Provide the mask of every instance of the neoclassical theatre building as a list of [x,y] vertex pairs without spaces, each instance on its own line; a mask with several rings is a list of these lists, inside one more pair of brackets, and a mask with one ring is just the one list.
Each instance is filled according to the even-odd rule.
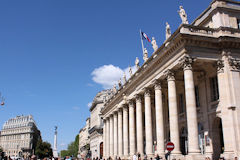
[[135,153],[146,154],[149,158],[157,154],[164,157],[166,150],[166,144],[169,140],[174,143],[175,147],[171,154],[171,159],[192,159],[196,160],[208,157],[215,160],[222,156],[226,159],[233,159],[240,156],[240,27],[240,2],[228,0],[214,0],[204,12],[192,23],[188,24],[187,20],[181,17],[183,22],[175,32],[167,38],[165,42],[153,52],[152,56],[147,58],[142,66],[137,65],[138,69],[129,79],[116,90],[114,95],[106,102],[104,107],[101,112],[104,120],[103,141],[104,147],[104,157],[119,157],[126,159],[130,157]]

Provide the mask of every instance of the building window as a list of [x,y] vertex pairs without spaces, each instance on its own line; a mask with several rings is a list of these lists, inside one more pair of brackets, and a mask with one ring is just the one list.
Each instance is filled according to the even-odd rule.
[[217,76],[210,78],[210,82],[211,92],[211,100],[213,101],[217,101],[219,98],[218,83]]
[[200,107],[200,103],[199,94],[199,90],[198,86],[195,86],[195,93],[196,103],[196,107]]
[[185,111],[184,101],[184,97],[183,94],[180,94],[179,97],[179,109],[180,113],[184,113]]

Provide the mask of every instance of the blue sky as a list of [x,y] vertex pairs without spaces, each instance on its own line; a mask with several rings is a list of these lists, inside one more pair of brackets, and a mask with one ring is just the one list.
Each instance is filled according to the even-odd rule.
[[[88,105],[92,100],[98,91],[113,85],[120,77],[129,65],[133,66],[136,57],[139,57],[141,63],[143,63],[139,33],[140,28],[150,37],[154,36],[159,46],[165,41],[165,22],[168,21],[173,32],[177,29],[181,22],[177,11],[182,4],[188,15],[190,23],[210,4],[211,0],[203,0],[199,1],[191,0],[171,0],[167,1],[157,0],[67,0],[1,0],[0,5],[0,89],[6,100],[6,105],[0,108],[0,125],[10,118],[23,114],[32,114],[37,123],[38,127],[41,131],[43,140],[53,143],[54,126],[59,125],[58,148],[62,149],[73,140],[85,123],[86,118],[90,115]],[[152,53],[151,44],[146,41],[144,43],[149,52]]]

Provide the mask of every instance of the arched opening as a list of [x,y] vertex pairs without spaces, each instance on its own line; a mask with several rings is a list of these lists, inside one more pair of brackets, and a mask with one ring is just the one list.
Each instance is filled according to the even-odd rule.
[[101,142],[100,145],[100,159],[102,159],[103,155],[103,142]]
[[186,155],[188,152],[188,136],[187,131],[185,127],[184,126],[181,130],[180,137],[180,149],[183,155]]
[[215,118],[212,128],[212,135],[213,151],[213,158],[217,160],[218,159],[219,159],[221,154],[223,153],[224,149],[223,133],[222,130],[222,121],[219,117]]

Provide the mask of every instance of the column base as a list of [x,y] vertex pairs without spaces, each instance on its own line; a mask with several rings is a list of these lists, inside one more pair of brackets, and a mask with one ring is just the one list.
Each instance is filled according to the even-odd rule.
[[155,153],[156,156],[158,154],[160,158],[161,156],[163,160],[164,158],[165,160],[165,153],[163,152],[164,153]]
[[129,160],[130,158],[130,156],[129,155],[125,155],[120,158],[123,160]]
[[154,153],[149,153],[151,154],[145,154],[147,155],[147,159],[151,159],[149,158],[156,159],[153,157],[155,157]]
[[185,160],[203,160],[207,157],[206,156],[201,154],[202,153],[189,153],[189,154],[185,156]]
[[[170,160],[185,160],[185,159],[184,155],[180,154],[170,154]],[[164,158],[165,158],[165,157],[164,156]]]
[[181,151],[174,151],[174,149],[171,153],[171,155],[177,155],[175,156],[182,155]]
[[234,160],[234,157],[237,156],[233,153],[235,152],[224,152],[224,153],[220,155],[220,157],[224,157],[225,159],[226,160]]

